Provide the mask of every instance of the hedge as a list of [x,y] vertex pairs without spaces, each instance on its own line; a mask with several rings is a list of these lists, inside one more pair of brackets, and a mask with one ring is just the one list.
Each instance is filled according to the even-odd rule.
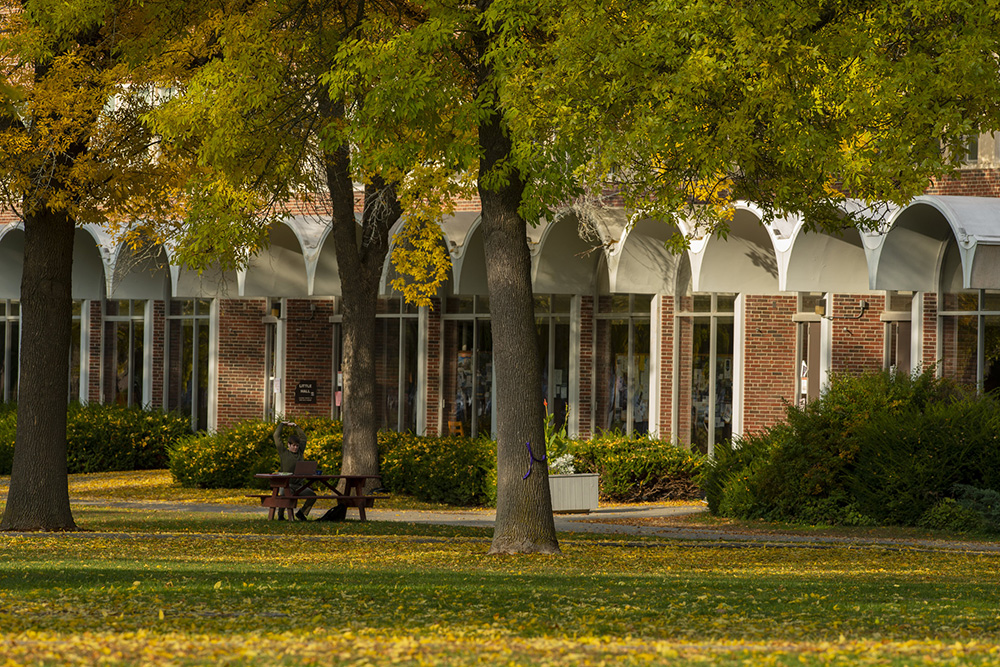
[[887,372],[833,377],[828,392],[805,408],[787,407],[787,420],[763,432],[716,448],[716,458],[707,468],[702,480],[712,512],[738,518],[853,525],[938,525],[947,518],[959,523],[968,513],[959,508],[975,508],[972,492],[961,498],[956,490],[967,487],[985,492],[1000,491],[1000,408],[996,397],[990,394],[977,396],[927,370],[911,377]]
[[572,440],[569,445],[569,451],[574,457],[574,466],[577,473],[599,473],[600,498],[607,501],[628,502],[643,502],[665,500],[688,500],[702,497],[702,493],[697,481],[705,460],[703,456],[665,441],[642,436],[629,437],[620,433],[606,433],[590,440]]
[[[421,500],[464,506],[492,505],[496,500],[496,444],[491,439],[454,437],[423,437],[412,434],[383,431],[377,435],[383,486],[393,492],[411,495]],[[695,498],[701,496],[696,481],[704,458],[662,441],[645,438],[628,438],[619,434],[608,434],[590,441],[567,441],[563,446],[575,456],[577,472],[599,472],[602,499],[622,502]],[[274,427],[272,423],[246,422],[220,432],[189,437],[170,449],[170,468],[176,481],[185,486],[217,488],[239,488],[260,486],[253,474],[276,470],[279,464],[271,436]],[[307,435],[306,458],[317,461],[321,469],[332,474],[339,472],[342,450],[342,431],[339,423],[321,419],[300,422]]]
[[[190,434],[189,420],[181,415],[129,406],[71,403],[67,413],[67,461],[69,473],[86,473],[129,470],[159,469],[167,466],[169,446]],[[17,424],[16,406],[6,403],[0,411],[0,474],[10,475],[12,466]]]

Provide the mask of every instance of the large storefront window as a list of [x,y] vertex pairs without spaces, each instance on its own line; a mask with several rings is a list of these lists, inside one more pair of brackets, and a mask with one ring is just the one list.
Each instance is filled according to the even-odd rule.
[[0,352],[2,356],[0,360],[0,392],[3,402],[11,402],[17,399],[19,372],[20,318],[19,300],[0,300]]
[[379,299],[376,332],[376,404],[377,416],[381,428],[399,431],[416,431],[417,425],[416,404],[418,349],[418,307],[406,303],[404,299],[393,297]]
[[[379,428],[400,431],[417,431],[417,408],[419,345],[419,308],[398,297],[380,297],[377,306],[377,316],[374,347],[376,380],[375,388],[376,416]],[[331,319],[333,324],[333,346],[332,355],[334,375],[334,395],[332,418],[342,419],[345,406],[343,371],[343,341],[342,316],[336,313]],[[338,313],[339,302],[334,309]]]
[[1000,292],[981,290],[972,290],[964,292],[951,292],[942,294],[942,308],[940,312],[941,366],[942,375],[962,384],[976,387],[981,391],[992,391],[1000,388]]
[[682,319],[688,321],[681,331],[687,331],[691,338],[690,394],[691,418],[689,438],[692,449],[711,456],[716,444],[732,437],[735,321],[734,320],[735,294],[695,294],[690,300],[690,311],[681,313]]
[[942,266],[938,308],[939,320],[939,350],[937,356],[940,361],[940,375],[962,384],[975,387],[981,391],[989,391],[1000,387],[1000,292],[988,290],[963,289],[961,260],[957,244],[953,238],[945,251]]
[[596,339],[597,357],[597,425],[599,430],[643,434],[649,431],[650,346],[650,312],[652,297],[647,295],[612,295],[599,298],[598,306]]
[[493,394],[492,343],[488,298],[484,296],[470,297],[453,297],[446,299],[444,328],[445,372],[444,396],[447,427],[446,431],[451,434],[478,435],[490,436],[493,431]]
[[803,407],[807,403],[820,397],[822,375],[821,362],[822,318],[827,310],[827,298],[825,293],[799,293],[797,297],[796,327],[797,331],[797,363],[796,394],[799,406]]
[[71,336],[69,358],[69,376],[68,399],[72,401],[81,401],[85,398],[81,394],[82,332],[82,311],[84,302],[74,299],[72,307]]
[[572,297],[567,295],[535,296],[535,310],[539,356],[542,372],[542,390],[548,413],[552,415],[555,428],[561,428],[566,424],[569,393],[570,353],[570,310]]
[[123,405],[141,405],[145,402],[143,396],[144,358],[144,337],[147,302],[143,300],[109,300],[105,302],[102,383],[102,402]]
[[886,293],[886,308],[882,315],[882,319],[885,325],[884,336],[884,369],[909,375],[912,370],[911,353],[911,327],[912,307],[914,296],[914,292],[891,291]]
[[209,348],[211,300],[207,299],[170,300],[167,321],[169,359],[168,388],[168,408],[189,416],[192,430],[202,430],[208,427]]

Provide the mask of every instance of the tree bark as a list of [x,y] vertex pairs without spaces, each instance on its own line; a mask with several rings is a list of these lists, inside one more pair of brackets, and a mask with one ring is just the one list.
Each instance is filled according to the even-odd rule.
[[25,242],[21,290],[21,337],[16,439],[9,492],[0,530],[23,531],[55,531],[76,529],[69,502],[66,433],[68,393],[68,366],[72,312],[71,285],[75,224],[65,213],[45,211],[24,216]]
[[511,156],[511,143],[504,130],[501,114],[497,111],[479,125],[479,138],[482,154],[479,177],[479,189],[482,205],[482,223],[490,304],[497,415],[497,507],[494,534],[489,553],[560,553],[555,530],[548,479],[544,430],[544,411],[538,350],[526,223],[518,212],[525,186],[520,174],[511,172],[502,185],[494,185],[490,175]]
[[[327,181],[332,204],[332,220],[335,248],[342,285],[343,381],[343,443],[341,473],[356,475],[377,475],[379,471],[377,434],[378,428],[376,405],[376,309],[382,272],[388,249],[389,231],[401,214],[400,206],[393,186],[376,177],[366,186],[362,222],[362,240],[358,243],[350,162],[350,149],[345,144],[326,156]],[[371,480],[366,486],[369,490],[378,484]],[[338,108],[332,108],[331,113],[339,113]]]

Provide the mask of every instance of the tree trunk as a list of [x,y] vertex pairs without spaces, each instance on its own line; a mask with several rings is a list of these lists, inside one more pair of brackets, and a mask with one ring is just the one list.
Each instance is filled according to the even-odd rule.
[[25,243],[21,292],[21,337],[16,439],[9,492],[0,530],[28,531],[43,530],[76,530],[69,503],[66,434],[68,391],[68,366],[72,311],[71,285],[75,223],[65,214],[44,210],[40,213],[25,216]]
[[[401,214],[394,187],[375,177],[366,187],[362,223],[362,239],[359,247],[354,207],[354,189],[351,177],[349,147],[343,146],[326,156],[327,181],[333,210],[332,220],[335,248],[342,287],[343,323],[343,444],[341,474],[377,475],[379,471],[377,435],[378,426],[376,407],[376,309],[380,282],[388,247],[389,230]],[[372,489],[377,484],[370,482],[365,488]]]
[[495,528],[490,553],[560,553],[554,525],[548,479],[544,430],[544,411],[530,270],[530,255],[527,243],[527,226],[518,211],[525,186],[519,174],[510,174],[503,185],[491,185],[490,174],[504,161],[510,159],[511,143],[504,130],[500,113],[496,113],[480,124],[479,138],[483,156],[480,163],[479,186],[493,344],[493,365],[496,385],[498,486]]

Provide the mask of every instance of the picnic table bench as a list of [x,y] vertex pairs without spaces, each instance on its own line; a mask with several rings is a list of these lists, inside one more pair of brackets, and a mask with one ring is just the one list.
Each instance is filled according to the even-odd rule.
[[[337,500],[337,504],[358,508],[361,521],[366,521],[365,508],[373,506],[375,500],[389,498],[385,495],[365,494],[364,488],[368,480],[381,478],[377,475],[333,475],[302,473],[297,471],[293,473],[272,473],[256,474],[255,478],[267,480],[271,488],[270,494],[247,494],[248,497],[257,497],[263,507],[269,508],[268,519],[274,519],[276,509],[288,509],[287,516],[289,520],[294,520],[294,510],[299,500],[305,500],[309,498]],[[316,496],[301,495],[302,488],[310,488]],[[291,486],[293,482],[300,487],[298,493],[292,493]],[[342,480],[344,484],[344,492],[337,490]]]

